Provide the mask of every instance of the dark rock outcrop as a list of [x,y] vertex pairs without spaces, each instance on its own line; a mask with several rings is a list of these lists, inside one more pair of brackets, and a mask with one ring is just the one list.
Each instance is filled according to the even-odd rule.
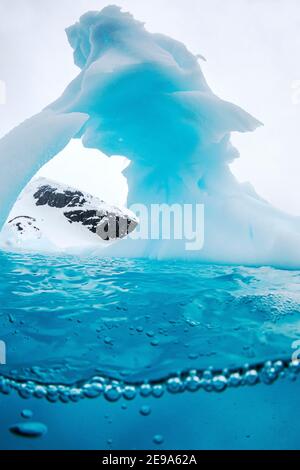
[[28,216],[24,215],[26,216],[18,216],[8,221],[8,225],[13,225],[17,228],[15,229],[22,234],[30,227],[32,229],[38,232],[39,228],[35,225],[36,221],[36,219],[32,217]]
[[68,207],[75,207],[84,205],[87,202],[82,192],[77,190],[72,191],[68,189],[63,191],[58,189],[58,188],[47,185],[43,185],[33,195],[36,200],[36,206],[47,205],[51,207],[61,208]]
[[[48,205],[49,207],[63,209],[74,208],[74,210],[64,210],[63,213],[70,223],[79,223],[104,240],[108,241],[124,237],[133,231],[137,225],[137,221],[117,208],[112,206],[108,206],[102,201],[90,195],[74,189],[64,189],[61,187],[48,184],[40,186],[34,194],[35,204],[38,206]],[[96,204],[97,202],[106,208],[101,207],[97,210]]]

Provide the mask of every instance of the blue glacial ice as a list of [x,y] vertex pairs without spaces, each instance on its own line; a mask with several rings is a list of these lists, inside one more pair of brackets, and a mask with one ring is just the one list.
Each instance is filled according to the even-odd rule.
[[230,132],[253,132],[261,123],[241,108],[217,97],[207,84],[197,59],[183,44],[161,34],[151,34],[128,13],[122,12],[117,6],[109,6],[98,12],[87,12],[77,23],[66,30],[69,42],[74,52],[74,61],[81,71],[65,90],[61,97],[40,113],[13,130],[0,141],[1,182],[0,189],[1,206],[0,213],[0,226],[3,224],[18,194],[39,168],[63,149],[72,138],[81,138],[84,146],[98,149],[108,155],[124,155],[132,161],[125,171],[129,186],[128,205],[138,204],[203,204],[205,209],[205,240],[203,250],[187,252],[180,241],[123,240],[105,253],[124,256],[179,257],[192,257],[207,262],[300,267],[300,219],[283,213],[258,196],[250,184],[240,184],[231,172],[229,164],[240,155],[230,142]]

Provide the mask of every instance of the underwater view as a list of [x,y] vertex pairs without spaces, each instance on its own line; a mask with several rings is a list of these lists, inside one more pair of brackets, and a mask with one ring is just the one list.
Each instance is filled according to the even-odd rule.
[[[2,302],[0,321],[2,338],[7,345],[7,366],[1,366],[0,392],[1,424],[1,448],[36,449],[42,448],[103,449],[133,449],[292,448],[299,447],[299,423],[297,410],[300,363],[291,359],[299,348],[300,296],[300,272],[279,270],[266,267],[254,268],[207,265],[177,261],[154,261],[139,259],[87,259],[1,253],[0,289]],[[34,432],[41,435],[41,439],[27,439]]]
[[[119,1],[120,5],[111,5],[104,0],[0,0],[0,123],[0,450],[7,456],[25,454],[14,451],[63,450],[96,451],[97,464],[199,464],[204,450],[300,450],[300,422],[298,417],[300,358],[300,275],[299,148],[300,70],[299,2],[231,0]],[[149,450],[150,462],[137,457]]]

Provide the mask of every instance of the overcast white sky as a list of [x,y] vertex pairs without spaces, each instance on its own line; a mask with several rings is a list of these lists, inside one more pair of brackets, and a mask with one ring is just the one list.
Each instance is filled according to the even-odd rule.
[[[204,55],[208,61],[201,65],[209,84],[218,95],[241,106],[263,122],[264,127],[251,134],[232,136],[242,156],[233,166],[233,171],[241,181],[249,180],[261,195],[279,207],[300,216],[300,154],[299,150],[300,122],[300,0],[121,0],[109,2],[102,0],[0,0],[0,79],[6,83],[7,100],[5,104],[0,105],[0,136],[26,118],[32,115],[60,95],[64,88],[78,72],[72,61],[72,52],[65,37],[64,28],[75,22],[81,14],[89,10],[96,10],[112,3],[120,5],[146,23],[148,30],[169,35],[185,43],[192,52]],[[126,192],[126,184],[119,171],[123,164],[121,159],[108,159],[97,152],[83,149],[78,142],[72,142],[68,148],[44,169],[43,173],[70,184],[74,184],[99,195],[109,202],[123,203]]]

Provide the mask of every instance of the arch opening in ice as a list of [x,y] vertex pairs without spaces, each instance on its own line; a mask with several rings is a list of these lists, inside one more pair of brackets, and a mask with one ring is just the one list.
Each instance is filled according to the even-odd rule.
[[67,29],[67,35],[74,52],[74,60],[81,72],[70,84],[61,97],[40,113],[14,129],[0,141],[1,184],[0,189],[0,226],[4,222],[18,194],[39,168],[67,145],[71,138],[81,138],[85,147],[96,148],[108,155],[124,155],[132,161],[126,172],[129,188],[128,204],[139,203],[148,206],[152,204],[203,204],[205,208],[205,244],[200,251],[187,253],[179,243],[148,240],[141,243],[131,240],[120,242],[114,253],[129,256],[168,256],[195,257],[203,261],[227,263],[260,264],[300,267],[300,223],[298,218],[287,215],[273,207],[257,195],[251,186],[238,183],[228,166],[239,154],[230,141],[230,133],[254,131],[261,123],[239,107],[217,97],[206,83],[197,57],[190,53],[183,44],[163,35],[148,33],[143,24],[114,5],[99,12],[88,12],[80,18],[79,22]]

